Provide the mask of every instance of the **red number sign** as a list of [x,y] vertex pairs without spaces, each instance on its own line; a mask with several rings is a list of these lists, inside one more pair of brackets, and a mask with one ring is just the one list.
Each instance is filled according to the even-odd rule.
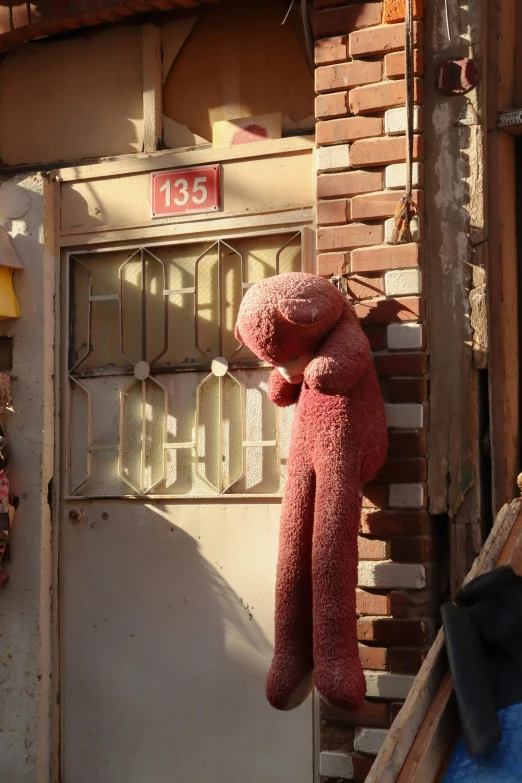
[[159,217],[196,212],[206,212],[219,210],[221,206],[220,185],[220,167],[216,165],[199,168],[189,168],[166,171],[151,174],[152,210],[152,217]]

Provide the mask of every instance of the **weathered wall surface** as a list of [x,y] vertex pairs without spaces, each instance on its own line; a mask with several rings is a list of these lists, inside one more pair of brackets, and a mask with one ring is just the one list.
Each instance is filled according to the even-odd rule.
[[38,175],[25,178],[15,178],[0,185],[0,221],[10,234],[25,271],[14,272],[14,286],[19,299],[22,317],[16,321],[0,322],[0,334],[14,337],[12,381],[14,411],[5,413],[5,427],[13,452],[9,473],[12,491],[21,497],[12,538],[12,561],[9,567],[10,580],[0,595],[0,635],[2,654],[0,674],[0,778],[11,783],[47,783],[50,763],[49,726],[51,679],[50,659],[51,611],[51,522],[48,501],[49,483],[53,475],[54,421],[54,261],[44,253],[43,179]]
[[142,34],[140,26],[130,26],[99,32],[82,34],[72,39],[25,47],[6,56],[0,64],[0,111],[2,115],[0,130],[0,160],[6,165],[49,163],[60,160],[71,161],[83,158],[140,152],[143,147]]

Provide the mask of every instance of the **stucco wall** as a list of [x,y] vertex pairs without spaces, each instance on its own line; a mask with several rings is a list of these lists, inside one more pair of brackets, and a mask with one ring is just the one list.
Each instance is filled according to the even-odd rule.
[[51,541],[50,511],[47,498],[49,482],[53,474],[54,422],[53,376],[54,372],[54,267],[52,259],[45,255],[43,245],[43,179],[39,176],[11,179],[0,186],[0,221],[11,235],[25,270],[14,272],[14,284],[19,299],[22,317],[18,320],[0,322],[0,334],[14,336],[13,393],[13,412],[6,412],[5,427],[13,452],[9,473],[12,489],[21,498],[12,538],[12,561],[8,566],[10,580],[0,594],[0,637],[1,651],[0,684],[0,780],[11,783],[47,783],[50,753],[49,744],[50,679]]

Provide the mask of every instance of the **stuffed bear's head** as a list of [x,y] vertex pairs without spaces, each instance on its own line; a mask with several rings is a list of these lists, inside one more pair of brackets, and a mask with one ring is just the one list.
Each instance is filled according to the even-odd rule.
[[325,279],[306,273],[287,273],[268,278],[252,286],[247,292],[240,307],[236,327],[236,338],[261,359],[279,368],[283,375],[289,382],[298,383],[302,381],[304,368],[341,316],[345,300],[337,288]]

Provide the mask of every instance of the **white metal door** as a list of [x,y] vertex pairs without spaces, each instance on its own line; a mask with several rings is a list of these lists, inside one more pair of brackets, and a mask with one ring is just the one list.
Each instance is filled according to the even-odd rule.
[[284,476],[291,410],[277,411],[265,397],[269,369],[235,341],[233,329],[241,297],[248,286],[265,276],[303,268],[303,231],[285,230],[264,234],[131,247],[69,252],[64,268],[65,374],[62,404],[64,456],[60,568],[61,742],[62,783],[267,783],[300,783],[313,780],[312,699],[290,714],[275,713],[265,701],[264,682],[272,651],[273,596],[280,497]]

